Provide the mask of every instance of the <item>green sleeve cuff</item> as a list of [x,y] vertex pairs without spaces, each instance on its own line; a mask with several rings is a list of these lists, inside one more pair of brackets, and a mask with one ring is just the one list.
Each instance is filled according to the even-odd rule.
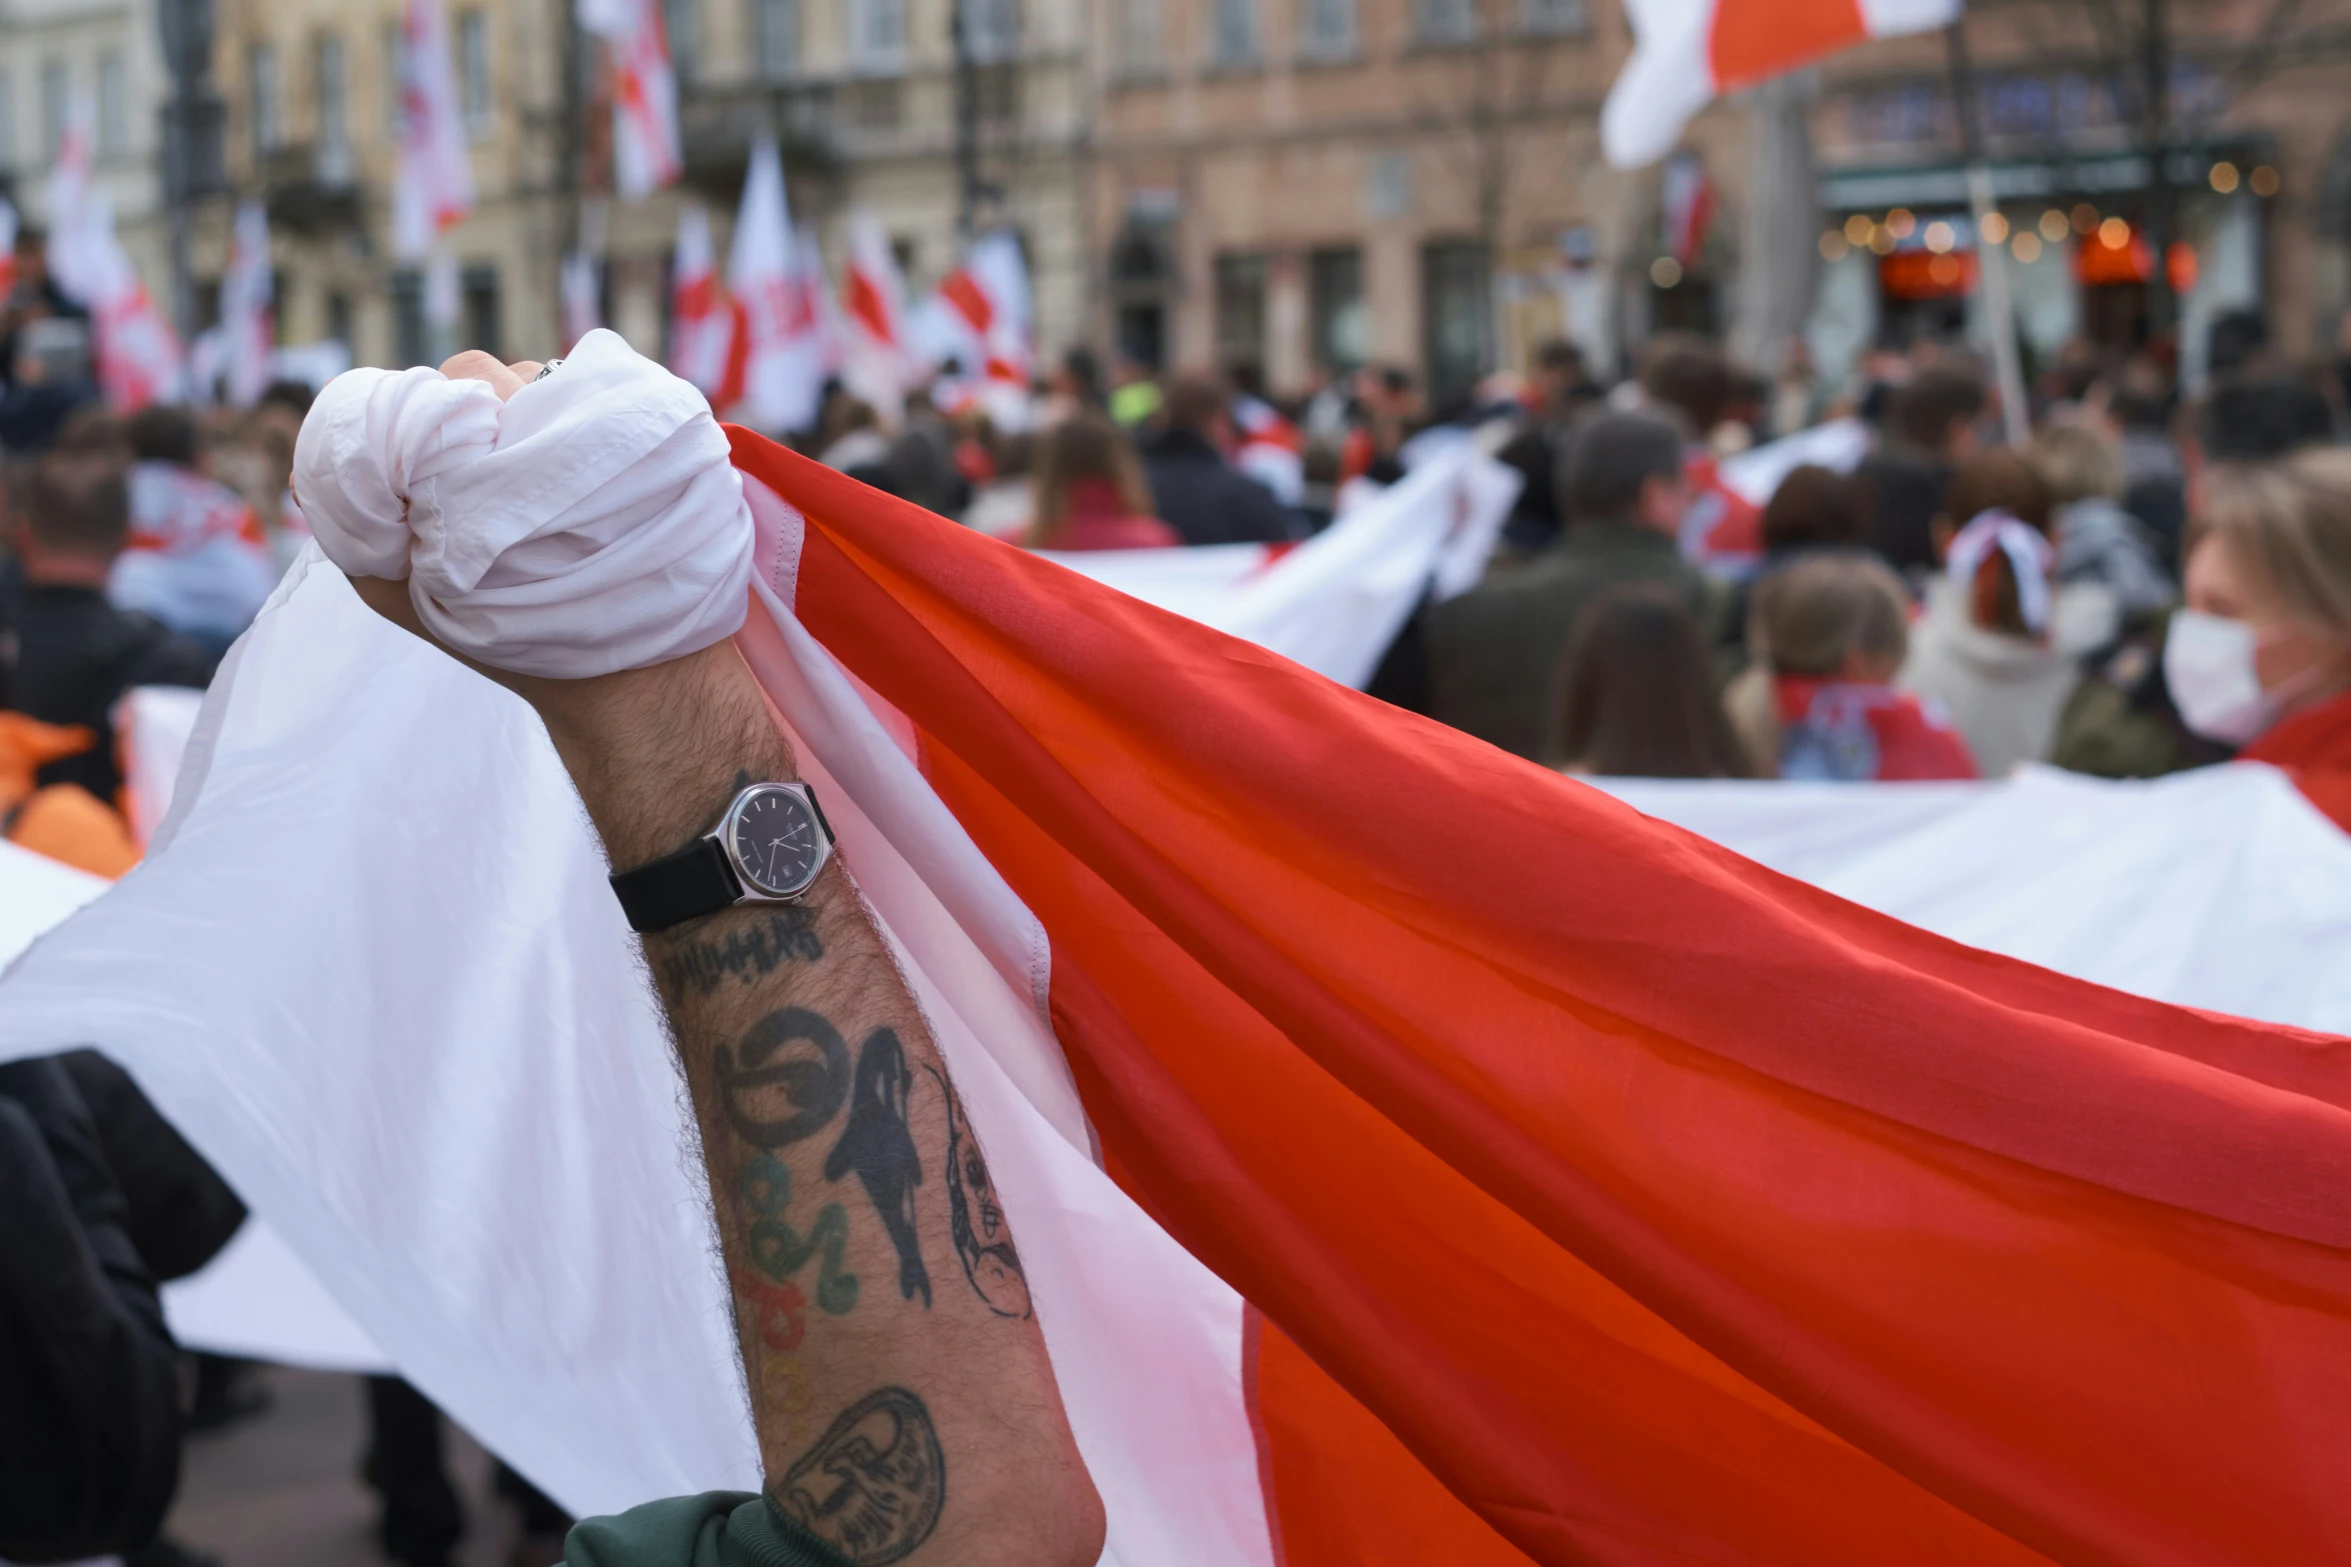
[[780,1512],[765,1496],[735,1491],[716,1491],[647,1503],[617,1515],[586,1519],[574,1527],[566,1542],[566,1567],[855,1567],[851,1560]]

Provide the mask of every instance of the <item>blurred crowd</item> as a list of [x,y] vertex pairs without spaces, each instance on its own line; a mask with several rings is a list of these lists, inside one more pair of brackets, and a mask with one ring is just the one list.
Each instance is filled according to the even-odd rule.
[[[832,387],[798,449],[829,466],[990,535],[1045,552],[1298,543],[1340,523],[1436,450],[1468,441],[1519,478],[1482,582],[1417,606],[1371,679],[1372,695],[1575,774],[1842,782],[1991,778],[2035,762],[2111,777],[2150,777],[2242,754],[2285,767],[2318,805],[2351,827],[2351,478],[2342,369],[2238,355],[2197,397],[2183,397],[2162,354],[2069,350],[2016,410],[1999,408],[1984,365],[1965,347],[1925,341],[1871,353],[1846,383],[1829,385],[1792,346],[1776,376],[1754,374],[1700,336],[1659,335],[1614,377],[1561,343],[1448,407],[1431,407],[1409,370],[1374,365],[1277,398],[1252,365],[1160,377],[1074,349],[1016,398],[950,395],[948,378],[885,411]],[[139,857],[123,806],[122,699],[138,686],[203,687],[308,537],[289,479],[311,387],[280,382],[247,409],[149,407],[123,417],[96,401],[85,322],[44,280],[40,235],[27,233],[0,337],[0,829],[15,843],[109,877]],[[114,1550],[151,1567],[193,1559],[158,1535],[183,1427],[239,1419],[257,1398],[235,1361],[176,1361],[154,1291],[209,1259],[243,1218],[235,1198],[107,1062],[89,1054],[0,1067],[0,1167],[31,1200],[0,1206],[0,1305],[22,1319],[0,1353],[0,1559]],[[441,1452],[441,1417],[404,1382],[373,1379],[368,1477],[383,1495],[383,1545],[398,1563],[446,1563],[463,1525]],[[512,1476],[528,1559],[554,1560],[566,1520]]]

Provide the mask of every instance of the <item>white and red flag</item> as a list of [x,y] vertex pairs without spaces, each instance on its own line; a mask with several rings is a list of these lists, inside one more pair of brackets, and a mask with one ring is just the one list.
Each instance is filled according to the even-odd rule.
[[856,395],[879,408],[895,412],[918,377],[909,334],[903,280],[886,232],[871,211],[857,208],[849,216],[847,256],[841,296],[841,373],[845,385]]
[[1648,165],[1672,150],[1688,121],[1716,96],[1782,74],[1825,55],[1872,38],[1895,36],[1944,26],[1959,15],[1962,0],[1624,0],[1635,47],[1604,102],[1601,120],[1603,150],[1609,163],[1620,168]]
[[223,384],[224,399],[233,407],[247,407],[257,401],[269,382],[275,338],[272,314],[273,284],[267,211],[259,202],[247,201],[239,205],[234,220],[230,258],[220,286]]
[[1682,151],[1669,159],[1662,180],[1662,236],[1666,250],[1686,269],[1697,262],[1716,214],[1716,194],[1701,160],[1694,154]]
[[[772,136],[754,142],[729,255],[726,287],[735,305],[736,325],[730,360],[741,360],[740,417],[754,426],[777,433],[806,429],[815,422],[824,374],[821,335],[793,229],[780,154]],[[730,400],[720,396],[713,403],[724,409]]]
[[[408,565],[412,600],[452,642],[551,675],[630,667],[729,635],[771,705],[966,1099],[1120,1567],[1756,1563],[2324,1562],[2351,1530],[2337,1458],[2351,1437],[2351,1106],[2340,1039],[2160,1004],[1951,941],[1803,885],[1543,769],[892,499],[742,431],[721,440],[700,400],[595,334],[574,366],[502,403],[411,370],[393,398],[378,372],[322,396],[299,477],[322,543],[357,572]],[[409,1378],[575,1512],[759,1480],[733,1332],[662,1026],[568,776],[526,705],[381,620],[313,553],[208,695],[169,820],[141,871],[44,939],[0,979],[0,1051],[86,1039],[117,1055]],[[427,551],[400,520],[412,474],[468,517],[509,531]],[[2339,901],[2342,860],[2310,856],[2309,895]]]
[[453,71],[446,17],[441,0],[406,0],[402,23],[400,131],[391,204],[393,253],[410,262],[427,256],[439,236],[462,220],[474,208],[475,194],[467,136]]
[[670,323],[666,359],[669,370],[702,390],[720,408],[740,395],[739,387],[723,398],[734,328],[734,313],[721,288],[707,210],[699,202],[682,204],[671,269]]
[[1026,389],[1033,363],[1031,295],[1026,265],[1017,237],[1008,231],[996,231],[974,242],[955,269],[947,274],[923,306],[917,332],[933,365],[958,367],[962,379],[991,382]]
[[580,24],[606,41],[611,63],[614,115],[613,176],[616,193],[625,200],[636,200],[674,182],[683,171],[676,76],[667,41],[659,0],[583,0],[579,7]]
[[86,97],[70,98],[66,124],[49,183],[50,225],[47,254],[50,277],[66,295],[89,310],[97,377],[106,401],[118,411],[131,412],[152,402],[179,400],[186,392],[185,356],[179,338],[151,295],[116,235],[109,199],[92,183],[92,108]]

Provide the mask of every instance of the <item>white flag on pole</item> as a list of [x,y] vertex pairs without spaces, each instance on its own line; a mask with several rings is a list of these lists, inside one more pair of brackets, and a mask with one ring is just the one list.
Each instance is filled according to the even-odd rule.
[[683,171],[676,80],[658,0],[583,0],[578,10],[581,25],[605,39],[613,68],[614,132],[614,188],[624,200],[638,200],[675,181]]
[[270,310],[273,294],[267,210],[257,201],[241,203],[234,221],[230,259],[220,288],[224,400],[234,407],[248,407],[258,400],[270,378],[274,336]]
[[395,254],[406,261],[424,258],[440,235],[471,212],[475,199],[467,139],[452,69],[446,17],[440,0],[406,0],[403,18],[401,130],[392,198],[392,235]]
[[754,142],[729,258],[727,284],[740,312],[739,329],[746,334],[742,397],[747,421],[770,433],[806,429],[815,421],[823,377],[822,355],[811,292],[799,266],[780,155],[772,136]]
[[733,310],[719,288],[714,248],[707,211],[699,202],[687,202],[681,206],[671,277],[671,318],[667,356],[668,368],[715,400],[725,383],[734,328]]

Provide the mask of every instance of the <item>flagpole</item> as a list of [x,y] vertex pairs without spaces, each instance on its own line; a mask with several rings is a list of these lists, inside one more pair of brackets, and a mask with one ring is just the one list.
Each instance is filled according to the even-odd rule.
[[1991,335],[1994,365],[2007,441],[2013,447],[2023,447],[2029,439],[2029,418],[2016,343],[2013,306],[2002,245],[1991,243],[1985,223],[1995,212],[1991,173],[1984,150],[1972,64],[1964,34],[1964,11],[1945,27],[1949,71],[1961,136],[1975,235],[1980,278]]

